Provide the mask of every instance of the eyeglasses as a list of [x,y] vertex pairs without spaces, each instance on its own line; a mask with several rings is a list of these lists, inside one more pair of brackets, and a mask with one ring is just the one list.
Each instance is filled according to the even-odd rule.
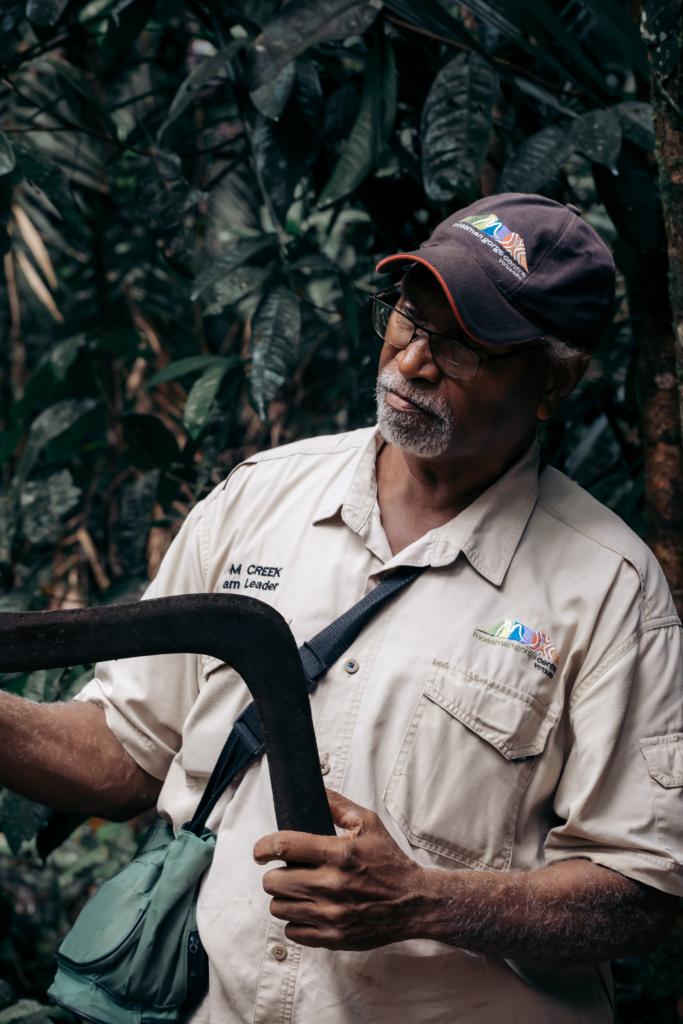
[[475,378],[481,365],[491,360],[512,356],[531,349],[547,347],[547,342],[542,339],[509,352],[491,354],[474,349],[464,340],[433,331],[406,313],[396,308],[395,304],[401,297],[401,292],[396,287],[370,297],[373,325],[375,331],[382,341],[399,350],[404,350],[417,338],[426,338],[434,362],[444,375],[460,381],[470,381]]

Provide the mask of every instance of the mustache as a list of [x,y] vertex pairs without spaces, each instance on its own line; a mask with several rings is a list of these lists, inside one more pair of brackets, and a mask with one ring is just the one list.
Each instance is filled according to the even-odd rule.
[[448,412],[443,399],[427,397],[422,390],[404,379],[400,374],[389,369],[385,369],[378,375],[376,387],[377,396],[380,398],[390,391],[411,402],[423,412],[441,419],[448,418]]

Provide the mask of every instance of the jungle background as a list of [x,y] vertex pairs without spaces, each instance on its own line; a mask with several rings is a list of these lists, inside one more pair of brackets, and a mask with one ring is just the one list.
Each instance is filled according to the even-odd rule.
[[[680,401],[683,360],[681,0],[367,0],[235,0],[234,5],[188,0],[3,0],[0,9],[0,423],[0,610],[71,608],[138,597],[191,506],[246,455],[265,446],[371,423],[377,343],[369,326],[367,296],[385,284],[373,271],[380,255],[415,246],[450,210],[495,191],[536,191],[576,205],[613,248],[620,272],[618,310],[586,380],[544,434],[545,455],[645,535],[662,562],[679,607],[683,604],[683,516]],[[130,856],[143,825],[89,821],[42,863],[34,840],[48,810],[4,791],[0,806],[0,1023],[71,1018],[45,1002],[54,946],[88,893]],[[683,1021],[683,928],[681,923],[653,955],[616,964],[618,1019],[623,1024]],[[2,676],[2,686],[39,702],[69,698],[88,678],[89,666]]]

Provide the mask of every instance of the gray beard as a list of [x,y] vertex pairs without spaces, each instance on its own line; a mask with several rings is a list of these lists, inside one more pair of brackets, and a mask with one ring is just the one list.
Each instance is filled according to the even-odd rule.
[[[440,456],[446,452],[455,437],[456,427],[454,414],[445,399],[427,394],[423,390],[406,380],[398,371],[386,368],[378,376],[376,387],[377,409],[377,420],[380,433],[384,440],[410,454],[427,458]],[[424,416],[393,409],[385,403],[384,398],[389,389],[413,402],[426,412]]]

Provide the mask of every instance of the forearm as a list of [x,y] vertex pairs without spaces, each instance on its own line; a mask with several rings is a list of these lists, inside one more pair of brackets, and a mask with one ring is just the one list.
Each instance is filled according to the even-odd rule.
[[572,964],[603,961],[648,950],[659,940],[673,919],[675,899],[591,862],[576,859],[528,872],[422,871],[417,877],[418,889],[409,927],[410,934],[503,958],[541,963]]
[[123,819],[152,805],[157,797],[161,784],[142,770],[133,760],[107,725],[103,710],[93,704],[84,702],[37,704],[11,694],[0,692],[0,784],[30,799],[65,810]]

